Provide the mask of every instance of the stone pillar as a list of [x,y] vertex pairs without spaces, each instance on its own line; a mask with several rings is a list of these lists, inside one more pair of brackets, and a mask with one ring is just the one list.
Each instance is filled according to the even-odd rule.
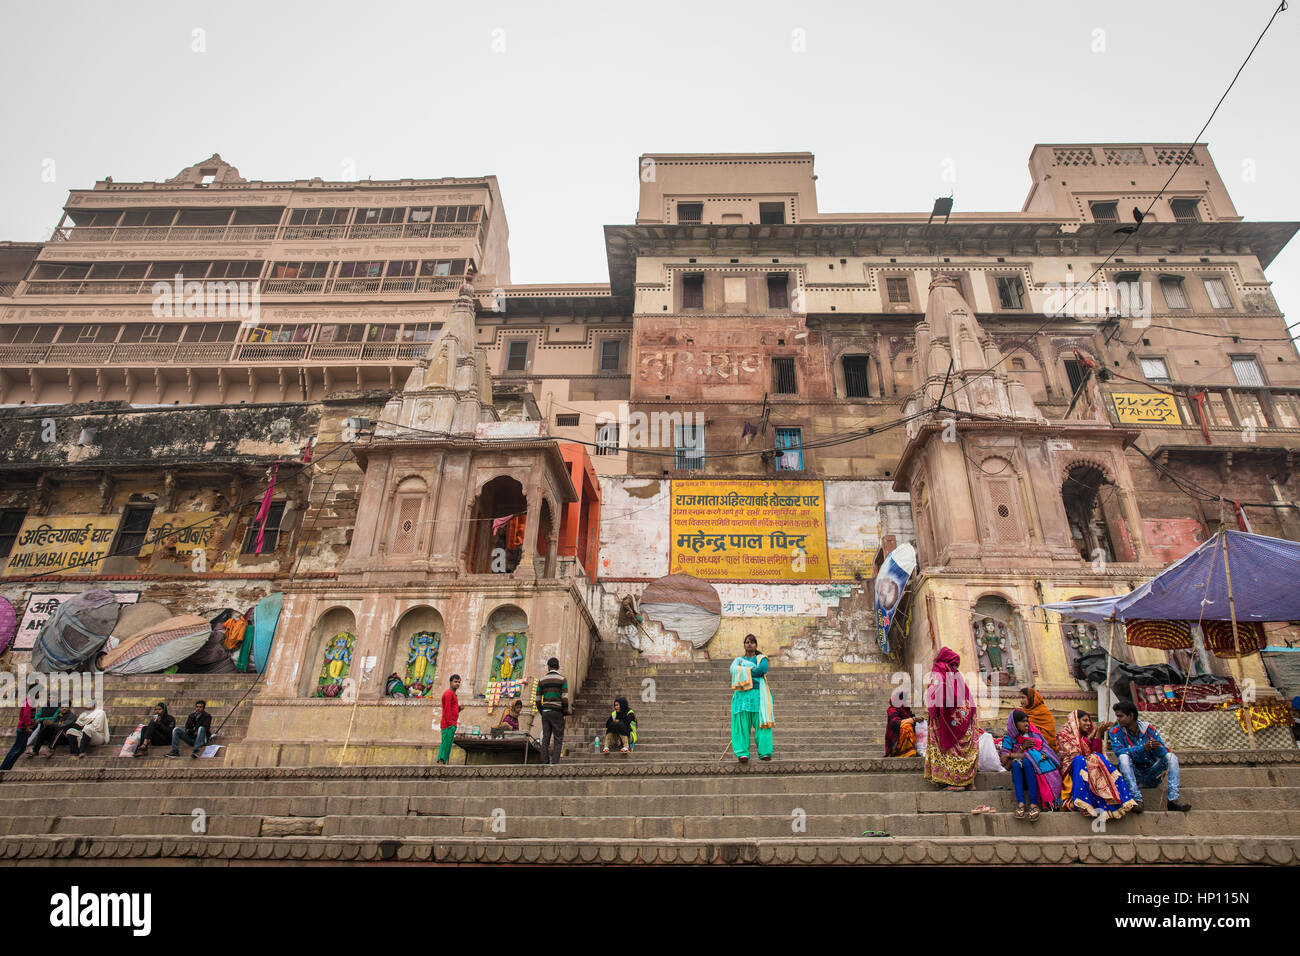
[[548,550],[543,575],[546,578],[552,578],[556,576],[557,572],[557,556],[559,541],[558,529],[553,529],[550,534],[548,540]]
[[[514,577],[529,580],[536,580],[536,572],[534,561],[537,551],[541,505],[543,498],[540,475],[535,468],[530,477],[526,491],[527,509],[525,537],[519,563],[513,573]],[[553,525],[555,520],[553,515],[552,520]]]

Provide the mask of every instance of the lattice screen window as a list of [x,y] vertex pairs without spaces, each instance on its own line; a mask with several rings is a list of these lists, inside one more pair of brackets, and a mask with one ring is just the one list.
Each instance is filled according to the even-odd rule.
[[1095,155],[1091,148],[1083,148],[1057,149],[1053,151],[1056,165],[1067,166],[1097,166]]
[[1112,165],[1147,165],[1142,148],[1105,148],[1104,153],[1106,163]]
[[[994,539],[999,542],[1010,543],[1022,541],[1024,536],[1020,527],[1015,500],[1015,478],[998,478],[988,480],[988,485],[992,509],[991,516]],[[1002,467],[1011,468],[1004,460]],[[984,467],[989,471],[989,462]],[[991,459],[992,463],[1000,459]]]
[[419,534],[420,515],[423,498],[418,496],[402,496],[397,503],[397,516],[392,541],[391,554],[411,554],[415,552]]
[[1201,165],[1192,149],[1185,149],[1181,147],[1159,147],[1155,149],[1157,165],[1177,165],[1182,161],[1184,165]]

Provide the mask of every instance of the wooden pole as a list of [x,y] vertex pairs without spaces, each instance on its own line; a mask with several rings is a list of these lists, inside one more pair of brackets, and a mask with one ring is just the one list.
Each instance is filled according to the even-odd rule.
[[[1240,686],[1244,687],[1244,668],[1242,664],[1236,612],[1231,580],[1231,576],[1226,544],[1226,530],[1221,529],[1219,533],[1225,571],[1231,621],[1232,625],[1234,649]],[[1251,749],[1258,749],[1253,724],[1253,704],[1252,710],[1247,713],[1247,728]],[[1243,699],[1243,707],[1247,706]]]

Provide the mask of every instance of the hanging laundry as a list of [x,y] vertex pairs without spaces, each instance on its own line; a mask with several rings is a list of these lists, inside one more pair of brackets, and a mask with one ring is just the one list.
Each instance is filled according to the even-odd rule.
[[245,631],[248,625],[247,621],[240,617],[227,619],[224,625],[225,636],[222,643],[227,650],[232,651],[241,646],[245,638]]
[[269,483],[255,519],[258,523],[255,552],[261,555],[264,544],[264,536],[272,499],[274,493],[276,479],[278,472],[278,463],[272,466]]
[[782,451],[778,458],[778,464],[781,469],[786,470],[800,470],[799,455],[799,451]]
[[746,446],[750,444],[754,436],[758,435],[758,428],[746,420],[743,425],[741,439]]
[[512,514],[497,518],[492,520],[492,534],[495,536],[504,527],[517,516]]
[[522,513],[513,517],[507,528],[506,537],[506,544],[507,550],[517,550],[523,548],[526,517]]

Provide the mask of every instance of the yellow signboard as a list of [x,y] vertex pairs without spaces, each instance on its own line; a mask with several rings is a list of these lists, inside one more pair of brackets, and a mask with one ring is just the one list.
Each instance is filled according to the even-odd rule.
[[174,545],[176,556],[183,557],[213,546],[221,537],[225,521],[224,514],[220,512],[194,511],[190,512],[153,513],[145,542],[140,551],[140,557],[150,556],[156,546],[168,553]]
[[824,489],[821,481],[675,480],[672,486],[670,529],[670,573],[684,572],[703,579],[754,581],[827,580],[830,576],[826,539]]
[[831,548],[829,552],[830,574],[831,579],[854,580],[856,575],[861,579],[873,578],[876,549],[867,550]]
[[117,515],[82,514],[51,517],[29,517],[22,524],[3,572],[3,576],[18,576],[40,573],[63,572],[82,574],[99,574],[104,557],[109,553],[120,519]]
[[1173,396],[1164,394],[1147,392],[1148,393],[1111,393],[1119,423],[1148,424],[1182,424],[1178,408]]

